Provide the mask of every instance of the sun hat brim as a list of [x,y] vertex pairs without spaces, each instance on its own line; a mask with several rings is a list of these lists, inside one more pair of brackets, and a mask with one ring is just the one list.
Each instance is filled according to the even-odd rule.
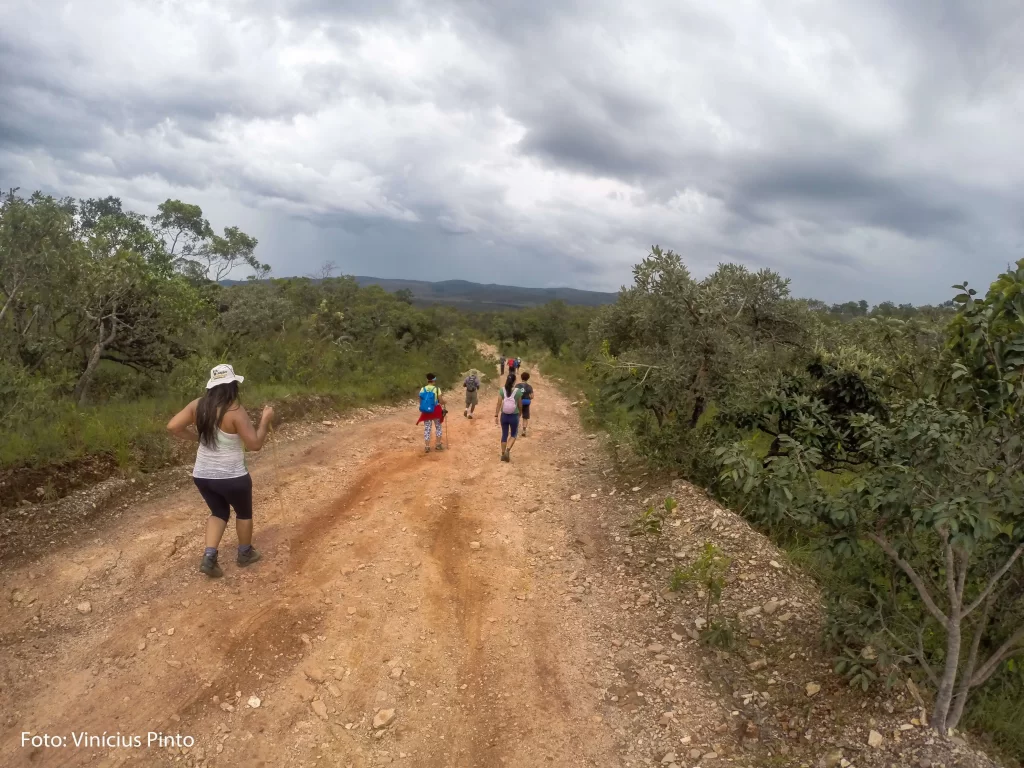
[[217,380],[211,379],[207,382],[206,389],[211,389],[216,386],[233,382],[237,382],[239,383],[243,382],[245,377],[241,375],[233,374],[231,377]]

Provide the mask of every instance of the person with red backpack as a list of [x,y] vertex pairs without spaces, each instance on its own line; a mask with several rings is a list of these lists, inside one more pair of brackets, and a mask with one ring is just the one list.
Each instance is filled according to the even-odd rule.
[[430,443],[431,425],[434,424],[436,435],[436,451],[444,450],[442,440],[442,424],[446,414],[445,401],[439,388],[436,384],[436,375],[429,372],[426,376],[428,382],[419,392],[419,406],[420,414],[417,424],[424,423],[425,452],[429,453],[431,449]]
[[515,373],[510,373],[506,379],[504,387],[500,389],[495,414],[495,424],[501,426],[502,435],[501,440],[501,446],[502,450],[501,461],[510,462],[510,452],[515,442],[518,432],[521,408],[522,390],[515,387],[516,379]]

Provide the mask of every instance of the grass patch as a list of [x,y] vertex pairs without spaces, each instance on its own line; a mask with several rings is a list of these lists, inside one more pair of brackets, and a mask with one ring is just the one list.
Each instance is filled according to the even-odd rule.
[[982,733],[1005,756],[1019,761],[1024,760],[1024,671],[1019,666],[1013,670],[1003,673],[976,696],[969,705],[965,720],[966,726]]
[[530,357],[538,362],[542,373],[560,385],[567,395],[577,402],[582,425],[588,430],[604,429],[617,438],[624,438],[629,432],[631,420],[627,411],[619,405],[602,401],[599,383],[592,374],[585,362],[566,355],[554,357],[547,351]]
[[[166,422],[193,397],[202,395],[202,387],[193,385],[185,390],[190,394],[177,396],[168,391],[129,402],[116,401],[80,408],[63,399],[48,404],[43,415],[0,432],[0,471],[47,467],[97,457],[112,459],[116,468],[150,471],[182,461],[182,446],[165,431]],[[383,403],[393,403],[412,398],[423,384],[427,370],[435,370],[440,380],[461,387],[460,373],[471,364],[488,372],[467,345],[458,359],[435,360],[428,351],[417,350],[367,360],[332,377],[298,374],[290,381],[288,368],[275,369],[272,376],[260,370],[259,361],[240,361],[236,368],[248,378],[240,387],[242,403],[255,419],[266,403],[273,403],[280,421],[298,419],[310,413],[337,411]]]

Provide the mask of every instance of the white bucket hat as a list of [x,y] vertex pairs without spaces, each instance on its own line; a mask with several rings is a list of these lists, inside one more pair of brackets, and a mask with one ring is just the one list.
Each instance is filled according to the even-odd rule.
[[232,366],[228,364],[220,364],[211,369],[209,380],[205,388],[210,389],[216,386],[233,382],[238,382],[240,383],[244,381],[244,377],[235,373]]

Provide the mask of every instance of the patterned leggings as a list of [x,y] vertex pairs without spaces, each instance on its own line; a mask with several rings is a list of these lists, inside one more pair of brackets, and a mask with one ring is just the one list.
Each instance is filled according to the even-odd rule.
[[438,442],[440,442],[442,438],[442,421],[438,420],[429,420],[424,422],[424,433],[425,441],[429,444],[431,433],[431,425],[435,425],[436,429],[436,437]]

